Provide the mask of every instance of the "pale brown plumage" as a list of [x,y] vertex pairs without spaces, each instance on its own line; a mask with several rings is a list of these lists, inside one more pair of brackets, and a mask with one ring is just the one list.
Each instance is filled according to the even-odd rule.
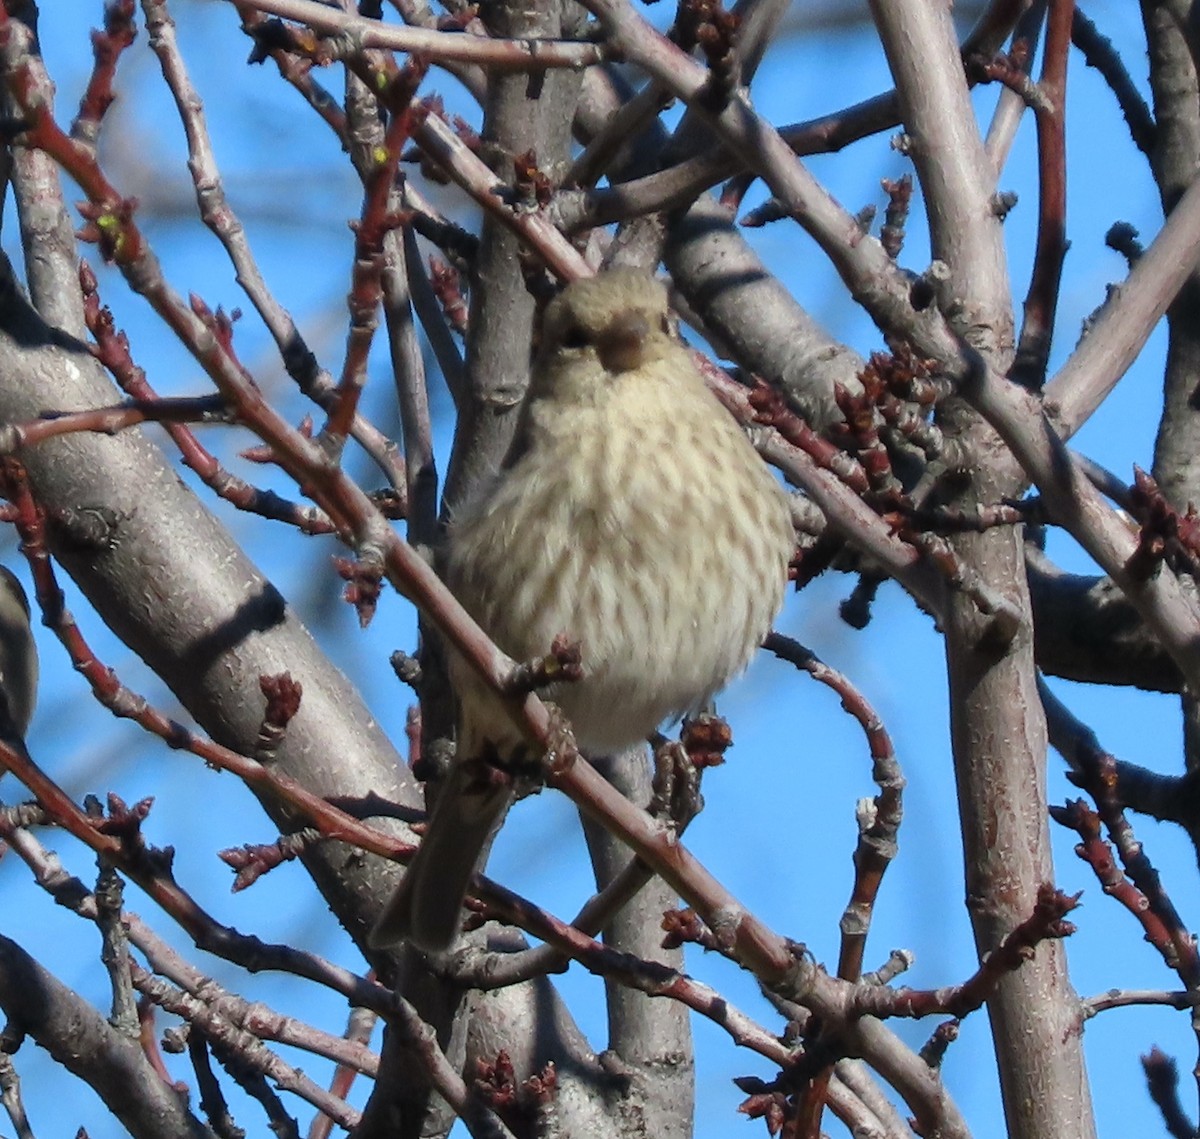
[[[614,270],[569,285],[546,309],[540,350],[512,449],[495,483],[450,519],[444,577],[456,596],[501,649],[518,661],[544,654],[559,633],[582,643],[584,679],[547,691],[569,719],[581,749],[597,755],[638,743],[665,720],[695,709],[745,667],[780,607],[794,539],[786,497],[737,425],[706,387],[687,350],[671,333],[666,291],[654,278],[627,270]],[[407,938],[427,949],[444,948],[458,932],[462,900],[482,849],[509,802],[508,790],[478,779],[478,765],[457,764],[440,796],[421,847],[372,935],[376,945]],[[460,658],[452,657],[451,675],[460,703],[459,757],[479,757],[486,743],[502,756],[519,751],[524,739],[502,705]]]

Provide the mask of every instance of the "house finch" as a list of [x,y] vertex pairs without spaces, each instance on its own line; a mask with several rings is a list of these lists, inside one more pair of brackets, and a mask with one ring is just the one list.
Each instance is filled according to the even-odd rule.
[[34,711],[38,677],[38,656],[31,628],[29,604],[24,591],[15,575],[5,567],[0,566],[0,731],[6,733],[12,730],[23,739]]
[[[493,485],[450,517],[444,578],[461,603],[502,650],[519,661],[543,654],[560,633],[582,644],[583,679],[552,686],[546,693],[569,719],[581,750],[602,755],[637,743],[668,719],[695,709],[745,667],[781,605],[794,538],[786,496],[729,414],[708,390],[687,349],[672,334],[666,290],[650,276],[616,269],[570,284],[545,310],[541,345],[512,446]],[[420,848],[371,936],[377,946],[407,938],[427,950],[447,947],[459,929],[462,901],[480,855],[512,796],[509,783],[489,777],[484,754],[511,760],[525,740],[502,701],[453,653],[449,670],[461,707],[456,762],[439,797]]]

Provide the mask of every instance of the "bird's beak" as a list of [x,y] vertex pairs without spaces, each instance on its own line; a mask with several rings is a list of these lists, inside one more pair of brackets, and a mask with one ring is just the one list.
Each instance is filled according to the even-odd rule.
[[595,341],[597,353],[603,366],[611,372],[625,372],[638,368],[645,360],[650,326],[645,316],[637,311],[626,311],[616,315]]

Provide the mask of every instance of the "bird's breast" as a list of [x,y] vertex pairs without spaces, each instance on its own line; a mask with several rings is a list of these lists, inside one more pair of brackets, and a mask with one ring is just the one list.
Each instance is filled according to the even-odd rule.
[[503,650],[518,660],[546,653],[555,636],[564,634],[582,645],[584,678],[551,694],[571,720],[585,749],[609,750],[636,742],[665,720],[699,704],[743,668],[779,608],[793,538],[782,493],[735,425],[707,397],[699,406],[678,397],[647,408],[647,399],[589,409],[552,432],[542,434],[487,496],[461,514],[450,529],[447,577],[460,600]]

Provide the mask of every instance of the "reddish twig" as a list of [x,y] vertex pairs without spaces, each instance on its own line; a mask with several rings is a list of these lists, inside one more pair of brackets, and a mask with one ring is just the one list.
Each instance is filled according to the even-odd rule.
[[1046,102],[1033,104],[1037,132],[1039,187],[1038,229],[1031,277],[1024,304],[1024,319],[1011,372],[1012,378],[1030,389],[1040,389],[1045,382],[1066,250],[1066,153],[1065,130],[1067,66],[1075,0],[1050,0],[1042,74],[1038,86]]
[[[352,1009],[349,1018],[344,1036],[345,1045],[363,1055],[364,1059],[352,1063],[344,1060],[339,1061],[330,1082],[330,1091],[341,1100],[346,1100],[359,1072],[373,1072],[372,1068],[364,1066],[364,1062],[376,1065],[377,1059],[368,1047],[377,1019],[376,1014],[370,1009]],[[322,1115],[313,1121],[308,1132],[308,1139],[329,1139],[334,1123],[330,1117]]]
[[231,416],[220,397],[210,396],[142,400],[136,399],[119,405],[76,412],[45,411],[40,418],[23,424],[0,424],[0,455],[14,455],[22,449],[34,446],[48,439],[80,432],[90,432],[112,435],[142,423],[178,424],[188,422],[215,424],[230,424]]
[[382,295],[381,276],[385,265],[384,240],[391,231],[404,223],[405,217],[389,209],[400,156],[415,126],[414,101],[417,88],[428,70],[428,61],[413,59],[392,78],[387,102],[393,112],[382,145],[374,156],[374,167],[366,177],[362,213],[355,230],[355,246],[351,288],[347,302],[351,318],[345,357],[335,403],[318,441],[338,456],[355,417],[366,374],[366,366]]
[[1151,907],[1145,895],[1119,868],[1110,844],[1103,839],[1101,817],[1079,798],[1050,808],[1051,819],[1077,832],[1081,840],[1076,849],[1077,855],[1091,867],[1106,894],[1120,902],[1141,925],[1146,939],[1163,957],[1167,964],[1176,967],[1179,959],[1171,929],[1162,916]]
[[[333,380],[321,367],[291,317],[270,291],[253,255],[244,228],[228,200],[208,130],[203,103],[191,80],[176,40],[174,24],[163,0],[147,0],[145,7],[150,43],[159,60],[163,77],[172,94],[187,137],[188,163],[201,218],[222,244],[237,274],[237,279],[275,341],[285,368],[303,394],[328,411],[336,402]],[[398,492],[403,493],[404,480],[397,461],[395,444],[362,417],[354,416],[351,432]],[[279,66],[313,106],[344,138],[345,120],[333,113],[333,101],[313,82],[309,71],[286,52],[280,52]]]
[[1036,906],[1032,914],[1009,933],[995,950],[987,956],[973,975],[961,984],[936,990],[892,989],[877,986],[859,985],[851,1001],[854,1012],[860,1015],[921,1017],[933,1014],[948,1014],[959,1019],[983,1006],[1003,976],[1019,968],[1032,957],[1038,945],[1045,941],[1065,938],[1075,931],[1075,926],[1064,918],[1078,905],[1080,894],[1068,895],[1045,883],[1039,887]]
[[764,647],[835,691],[841,699],[843,709],[857,720],[865,734],[872,760],[872,777],[879,789],[870,812],[859,819],[859,838],[853,859],[856,873],[851,898],[841,920],[842,939],[837,976],[852,981],[860,979],[867,935],[882,879],[897,851],[898,832],[903,812],[902,802],[905,783],[890,736],[878,714],[847,677],[823,662],[801,644],[773,631],[764,642]]
[[[248,784],[292,806],[319,827],[324,836],[354,843],[389,858],[411,853],[413,847],[377,831],[328,803],[275,769],[201,737],[154,709],[144,698],[125,687],[114,672],[97,658],[67,608],[47,552],[42,519],[24,481],[9,472],[7,491],[19,513],[17,524],[22,537],[22,549],[30,563],[44,623],[55,632],[77,670],[88,682],[96,699],[115,715],[132,720],[172,748],[188,750],[215,768],[231,771]],[[68,828],[80,826],[77,808],[66,809],[62,793],[50,785],[46,789],[53,797],[55,819]],[[33,785],[27,784],[47,808],[51,806]],[[42,786],[40,773],[29,767],[29,775]]]
[[839,477],[851,490],[860,495],[867,493],[870,488],[870,480],[860,463],[840,449],[818,435],[797,415],[789,409],[778,391],[760,380],[749,393],[749,401],[757,422],[774,428],[789,443],[803,451],[819,464]]
[[246,844],[239,848],[228,848],[218,852],[218,857],[236,872],[231,892],[237,893],[248,888],[264,875],[284,863],[299,858],[313,846],[324,841],[324,835],[312,828],[304,828],[281,837],[271,844]]
[[1128,562],[1128,571],[1143,581],[1156,573],[1159,565],[1164,562],[1176,572],[1184,572],[1195,578],[1200,578],[1200,516],[1191,502],[1183,512],[1178,511],[1163,494],[1152,476],[1135,466],[1133,487],[1129,499],[1129,509],[1140,525],[1137,549]]
[[[1052,808],[1053,819],[1078,831],[1084,841],[1077,853],[1092,865],[1107,892],[1120,899],[1143,926],[1147,938],[1159,951],[1170,968],[1174,969],[1190,992],[1200,991],[1200,955],[1195,936],[1188,930],[1127,818],[1121,799],[1117,760],[1101,747],[1095,735],[1040,681],[1039,692],[1046,714],[1051,743],[1071,764],[1071,780],[1086,790],[1096,803],[1098,815],[1079,802],[1069,803],[1066,808]],[[1129,880],[1112,864],[1111,852],[1099,836],[1101,820],[1118,851]]]
[[133,42],[136,36],[134,0],[111,0],[105,5],[103,30],[94,30],[91,35],[94,59],[93,69],[80,102],[79,111],[71,128],[71,136],[88,145],[95,146],[102,119],[116,97],[113,91],[113,82],[121,55]]

